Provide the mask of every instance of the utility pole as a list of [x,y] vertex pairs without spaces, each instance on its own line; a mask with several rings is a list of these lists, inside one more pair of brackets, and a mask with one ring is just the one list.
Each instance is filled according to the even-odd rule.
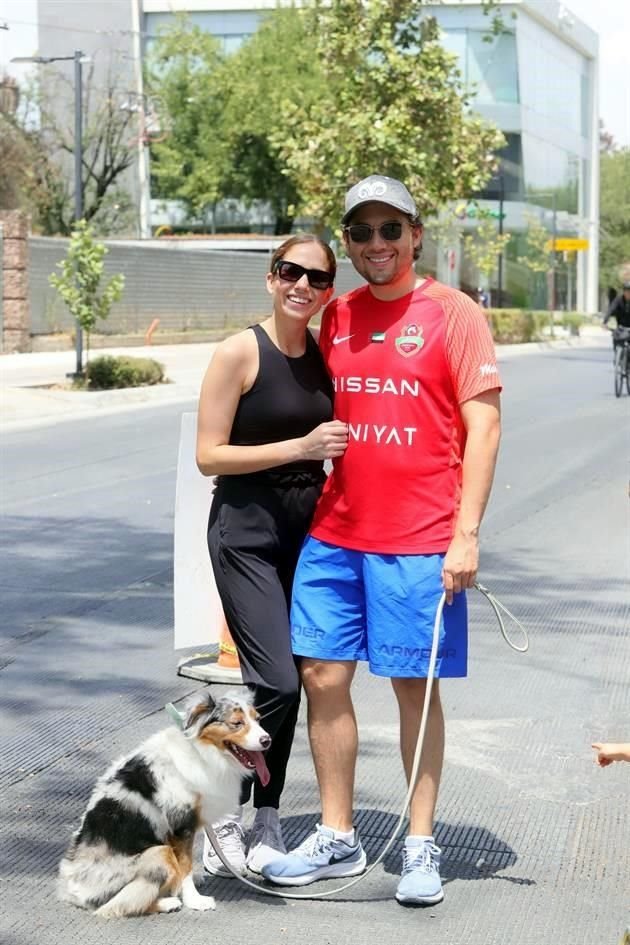
[[[504,179],[503,172],[501,169],[498,176],[499,182],[499,217],[498,230],[499,236],[503,236],[504,198]],[[502,308],[503,282],[503,250],[500,251],[498,259],[497,308]]]
[[134,77],[138,108],[138,115],[140,131],[137,148],[139,205],[139,231],[142,239],[151,237],[150,206],[150,180],[149,163],[150,157],[145,125],[146,121],[147,99],[144,93],[142,65],[141,0],[132,0],[133,58]]
[[555,310],[556,308],[556,253],[555,246],[557,234],[557,198],[556,193],[554,190],[551,195],[552,201],[552,228],[551,251],[550,284],[549,296],[550,316],[550,336],[554,337]]

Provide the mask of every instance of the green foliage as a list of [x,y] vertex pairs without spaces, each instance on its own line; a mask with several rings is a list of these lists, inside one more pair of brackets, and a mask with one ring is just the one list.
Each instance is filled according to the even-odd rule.
[[86,373],[89,389],[107,389],[154,385],[164,381],[164,366],[152,359],[127,356],[116,356],[104,355],[94,359],[86,366]]
[[277,217],[277,231],[287,230],[297,212],[312,216],[320,226],[336,226],[345,189],[362,176],[379,171],[405,180],[424,214],[480,190],[494,169],[493,153],[505,143],[502,134],[474,115],[453,55],[442,49],[436,20],[422,13],[420,0],[308,0],[298,9],[290,7],[270,11],[255,34],[233,56],[224,57],[215,41],[183,20],[158,39],[153,51],[149,79],[151,89],[164,102],[169,133],[163,142],[153,145],[153,171],[163,196],[184,199],[192,214],[201,214],[223,197],[270,200]]
[[488,309],[485,313],[488,317],[494,341],[499,344],[520,343],[525,343],[538,340],[542,337],[542,328],[549,323],[549,313],[545,312],[514,309]]
[[339,220],[342,195],[350,184],[375,171],[403,179],[418,201],[421,214],[432,212],[450,200],[464,198],[482,188],[494,169],[492,153],[505,143],[502,134],[469,111],[469,101],[454,57],[440,45],[438,24],[431,16],[424,16],[416,0],[368,0],[360,4],[353,0],[313,0],[304,11],[314,50],[327,81],[314,103],[296,101],[287,96],[282,108],[282,120],[270,129],[270,137],[286,164],[286,172],[295,182],[302,196],[298,209],[331,226]]
[[225,195],[225,179],[229,169],[228,147],[222,131],[222,117],[225,103],[222,86],[218,79],[224,59],[219,42],[211,35],[194,26],[184,17],[177,17],[174,26],[161,32],[149,57],[148,87],[159,95],[162,110],[161,121],[165,122],[168,132],[164,140],[152,145],[152,174],[157,183],[159,196],[181,199],[188,206],[191,217],[202,214]]
[[466,234],[463,239],[464,247],[466,253],[479,272],[484,276],[487,285],[497,266],[497,260],[511,239],[511,233],[499,234],[497,226],[492,217],[484,215],[477,227],[475,234]]
[[300,203],[300,182],[285,174],[285,167],[281,152],[281,141],[269,134],[273,128],[282,128],[281,139],[291,135],[292,129],[282,118],[283,103],[288,100],[306,108],[319,99],[326,80],[317,57],[304,55],[311,43],[307,19],[292,8],[278,8],[264,17],[257,31],[226,61],[222,79],[226,91],[222,130],[230,146],[231,166],[227,190],[248,202],[257,199],[269,201],[276,217],[276,233],[282,234],[290,231],[293,219],[293,209]]
[[630,147],[617,151],[601,154],[600,188],[600,287],[603,294],[609,286],[618,288],[622,280],[630,278]]
[[551,268],[551,257],[549,245],[550,235],[548,231],[534,215],[526,215],[527,224],[526,241],[526,255],[518,257],[518,262],[524,265],[534,273],[548,272]]
[[587,317],[581,313],[573,312],[563,312],[560,318],[560,323],[562,327],[568,329],[571,335],[579,336],[582,325],[587,321]]
[[104,268],[104,257],[108,251],[104,244],[95,241],[90,227],[85,220],[80,220],[72,232],[66,256],[57,266],[60,271],[59,275],[54,273],[49,276],[49,282],[58,292],[72,315],[84,331],[89,335],[97,321],[108,317],[112,305],[122,297],[124,285],[124,276],[119,274],[111,277],[105,285],[101,286]]
[[274,10],[264,17],[258,30],[233,54],[225,57],[217,41],[180,16],[174,26],[161,33],[150,55],[148,83],[161,100],[169,132],[164,141],[152,145],[152,172],[162,196],[183,200],[191,218],[202,217],[221,199],[233,197],[248,203],[258,199],[270,202],[276,217],[276,233],[288,232],[293,224],[290,209],[299,201],[295,183],[284,173],[284,165],[268,133],[281,119],[281,105],[288,94],[295,102],[305,102],[317,97],[322,79],[315,57],[305,57],[303,51],[309,44],[305,20],[294,8]]

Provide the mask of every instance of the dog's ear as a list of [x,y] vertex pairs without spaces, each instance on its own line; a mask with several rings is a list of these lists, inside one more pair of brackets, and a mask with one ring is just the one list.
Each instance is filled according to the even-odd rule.
[[197,734],[204,727],[212,721],[216,703],[208,689],[204,692],[196,693],[189,701],[186,705],[186,715],[183,727],[185,733],[191,735]]

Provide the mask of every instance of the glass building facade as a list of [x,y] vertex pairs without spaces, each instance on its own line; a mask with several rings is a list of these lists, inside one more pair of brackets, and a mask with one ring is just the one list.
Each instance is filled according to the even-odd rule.
[[[503,304],[540,305],[555,301],[555,307],[597,312],[598,190],[597,36],[554,0],[500,5],[507,31],[491,38],[482,6],[463,4],[437,4],[429,7],[442,28],[442,43],[456,56],[463,79],[473,95],[473,108],[503,130],[507,144],[499,156],[501,170],[478,197],[481,203],[501,201],[506,231],[514,235],[507,249],[501,289]],[[588,240],[588,251],[556,255],[554,298],[547,287],[518,260],[527,252],[525,234],[533,217],[555,235]],[[460,280],[471,279],[476,273],[460,272]],[[497,289],[496,275],[491,288]],[[474,221],[465,225],[474,229]]]

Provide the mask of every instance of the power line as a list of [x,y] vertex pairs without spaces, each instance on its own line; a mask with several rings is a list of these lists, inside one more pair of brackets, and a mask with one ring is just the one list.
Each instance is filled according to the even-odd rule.
[[[24,21],[13,19],[4,20],[4,26],[0,25],[0,29],[10,29],[7,24],[35,26],[41,29],[46,29],[62,31],[70,33],[79,33],[95,35],[102,35],[117,36],[126,35],[133,36],[137,31],[130,29],[113,29],[109,30],[99,29],[90,29],[75,27],[62,26],[55,24],[50,24],[39,21]],[[139,35],[146,38],[151,35],[143,31],[139,31]]]

